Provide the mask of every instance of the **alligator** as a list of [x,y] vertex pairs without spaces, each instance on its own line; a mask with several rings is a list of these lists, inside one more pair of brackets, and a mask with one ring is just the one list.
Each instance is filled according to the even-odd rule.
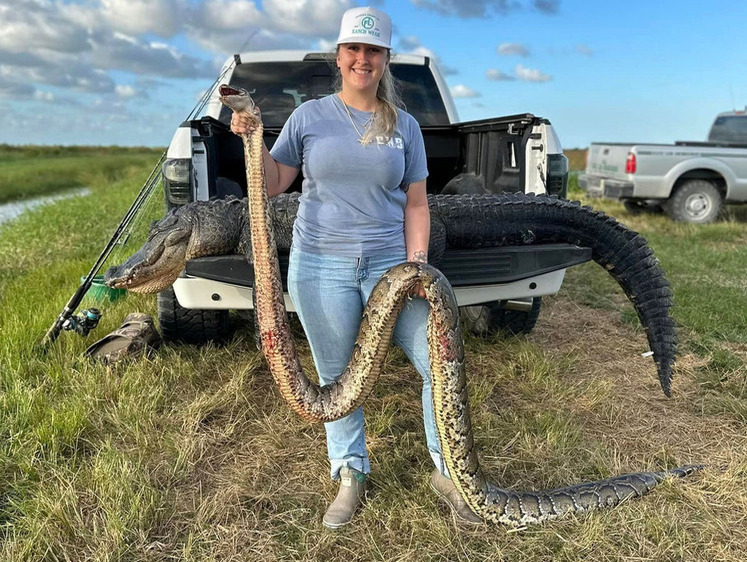
[[[662,390],[669,397],[671,393],[672,368],[676,357],[677,340],[675,323],[670,314],[672,294],[663,270],[644,237],[600,211],[552,196],[516,193],[515,194],[428,195],[431,214],[431,237],[428,260],[437,266],[446,248],[465,248],[562,242],[590,248],[593,260],[605,269],[617,282],[633,305],[646,332]],[[250,237],[246,199],[229,198],[195,202],[173,209],[163,218],[152,225],[147,239],[140,250],[120,265],[109,268],[104,277],[107,286],[136,292],[151,293],[162,291],[173,283],[184,268],[187,260],[210,255],[243,254],[251,261]],[[275,238],[280,251],[289,250],[293,223],[298,207],[298,192],[274,197],[271,201]]]

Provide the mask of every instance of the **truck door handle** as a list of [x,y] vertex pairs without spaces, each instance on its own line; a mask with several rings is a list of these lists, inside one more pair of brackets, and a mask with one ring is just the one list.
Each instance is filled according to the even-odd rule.
[[533,150],[544,151],[544,145],[540,144],[541,145],[535,145],[530,148]]

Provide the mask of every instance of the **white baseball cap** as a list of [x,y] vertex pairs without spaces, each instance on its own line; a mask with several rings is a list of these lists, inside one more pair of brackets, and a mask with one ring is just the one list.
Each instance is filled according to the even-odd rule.
[[390,17],[386,13],[371,7],[358,7],[347,10],[342,17],[340,31],[336,44],[349,43],[360,43],[374,45],[390,49],[392,25]]

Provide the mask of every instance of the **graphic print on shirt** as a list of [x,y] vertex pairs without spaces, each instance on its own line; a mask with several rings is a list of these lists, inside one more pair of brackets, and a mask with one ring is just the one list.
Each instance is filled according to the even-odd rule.
[[400,150],[404,150],[404,143],[403,138],[396,134],[387,141],[385,136],[376,136],[376,143],[380,145],[385,145],[391,148],[399,149]]

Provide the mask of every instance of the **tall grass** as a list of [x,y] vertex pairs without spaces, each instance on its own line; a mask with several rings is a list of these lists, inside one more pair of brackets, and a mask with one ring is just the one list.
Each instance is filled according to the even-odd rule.
[[139,169],[151,162],[163,151],[159,149],[120,147],[76,147],[54,146],[53,147],[0,145],[0,203],[54,193],[66,189],[91,185],[96,181],[103,179],[108,182],[115,182],[127,167],[135,167]]
[[[650,495],[611,510],[566,519],[514,533],[499,527],[457,528],[427,486],[430,463],[422,430],[418,377],[400,351],[390,352],[382,378],[366,405],[373,492],[356,522],[341,532],[324,531],[319,520],[336,489],[328,479],[323,427],[298,420],[281,399],[254,343],[251,326],[237,322],[237,334],[224,347],[163,346],[152,360],[142,359],[108,368],[86,361],[81,354],[93,340],[115,329],[127,313],[138,310],[155,315],[155,297],[134,295],[112,302],[85,300],[105,312],[99,329],[85,340],[66,331],[45,356],[35,347],[102,247],[150,170],[151,163],[138,169],[127,167],[118,181],[102,176],[91,184],[94,195],[45,207],[0,228],[0,432],[0,560],[222,561],[247,560],[658,560],[743,560],[747,542],[747,448],[745,408],[745,323],[735,321],[743,300],[739,262],[744,263],[744,222],[730,221],[693,229],[656,216],[627,217],[617,205],[594,201],[648,236],[672,281],[682,342],[672,400],[661,396],[643,335],[621,294],[596,265],[571,270],[561,295],[547,299],[536,330],[529,337],[508,339],[466,337],[473,429],[485,470],[497,484],[518,488],[543,488],[640,469],[657,469],[689,462],[707,462],[711,466],[699,477],[665,484]],[[312,363],[306,344],[300,340],[301,361],[309,371]],[[119,256],[135,250],[136,239]],[[155,200],[148,214],[161,212]]]

